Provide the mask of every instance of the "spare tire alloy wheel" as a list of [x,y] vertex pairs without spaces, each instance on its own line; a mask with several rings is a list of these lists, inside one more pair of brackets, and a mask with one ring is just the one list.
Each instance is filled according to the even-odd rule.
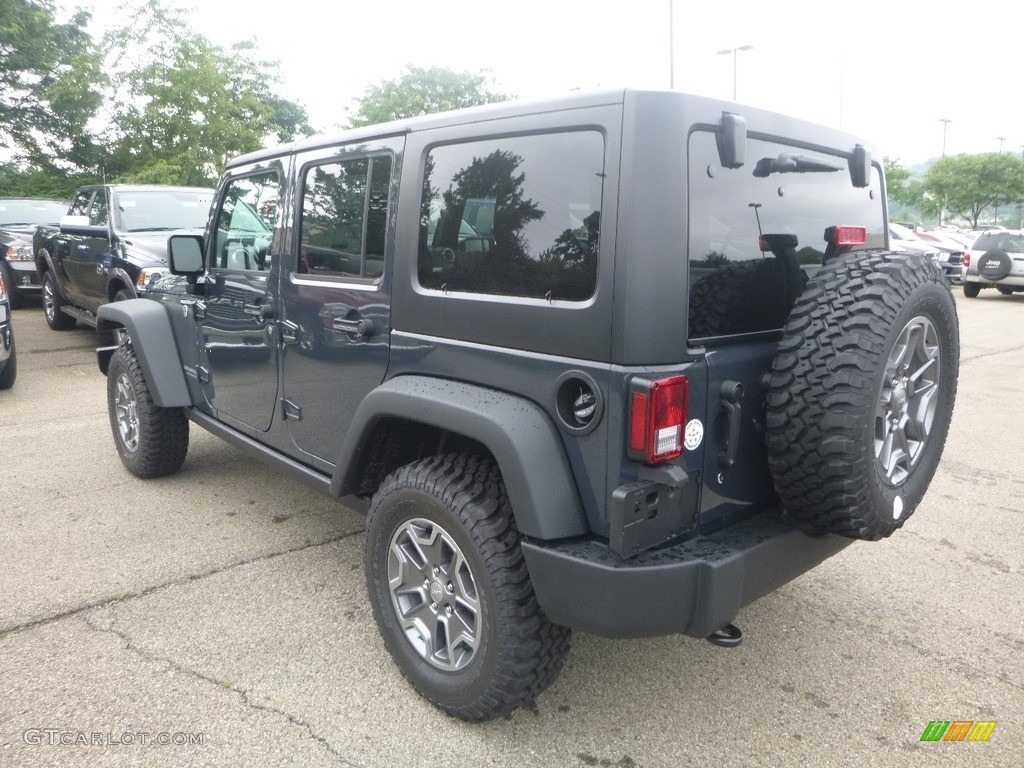
[[491,459],[468,455],[446,455],[419,460],[402,468],[386,478],[373,498],[367,522],[365,562],[367,585],[376,620],[388,650],[404,675],[420,693],[450,715],[474,722],[499,716],[533,699],[557,677],[569,648],[570,630],[550,623],[538,607],[520,549],[519,537],[498,468]]
[[920,502],[937,467],[949,428],[955,398],[959,359],[958,323],[952,295],[940,271],[922,255],[871,252],[850,255],[823,268],[810,282],[792,312],[772,366],[767,403],[767,438],[770,466],[777,491],[790,517],[808,533],[835,533],[872,541],[889,535],[904,523]]

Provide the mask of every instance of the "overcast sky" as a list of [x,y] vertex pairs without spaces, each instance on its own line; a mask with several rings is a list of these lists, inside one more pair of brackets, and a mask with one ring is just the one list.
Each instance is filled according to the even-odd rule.
[[[1024,104],[1021,42],[1024,4],[893,0],[723,0],[674,0],[675,89],[731,100],[733,91],[733,56],[716,52],[750,44],[754,48],[736,54],[738,101],[849,130],[867,139],[875,155],[896,157],[909,166],[942,154],[943,118],[947,119],[946,154],[998,151],[1020,152],[1024,143]],[[305,106],[317,131],[332,132],[346,119],[346,108],[372,84],[399,77],[405,65],[449,67],[461,71],[490,70],[494,89],[527,99],[594,87],[669,87],[669,0],[519,0],[503,3],[461,0],[376,0],[372,2],[293,0],[284,3],[177,0],[192,11],[192,26],[220,46],[254,37],[263,56],[280,61],[283,95]],[[99,27],[113,22],[116,0],[78,0],[93,11]]]

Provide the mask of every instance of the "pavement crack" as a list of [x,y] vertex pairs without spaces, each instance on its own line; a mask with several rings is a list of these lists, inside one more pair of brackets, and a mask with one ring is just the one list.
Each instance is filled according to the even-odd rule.
[[354,531],[349,531],[325,540],[309,543],[276,552],[266,553],[201,572],[181,576],[163,583],[149,586],[139,590],[82,604],[65,610],[5,628],[0,628],[0,641],[9,635],[47,625],[68,618],[74,617],[91,610],[119,604],[126,601],[143,597],[185,584],[218,575],[253,563],[277,558],[332,544],[362,534],[365,530],[361,528]]
[[209,684],[221,690],[229,692],[237,696],[245,706],[256,711],[268,713],[282,718],[290,724],[303,730],[341,764],[360,768],[358,764],[347,759],[323,736],[316,732],[311,724],[306,719],[275,706],[255,700],[250,690],[233,683],[227,686],[225,682],[199,670],[184,665],[169,657],[155,654],[136,644],[128,633],[115,627],[116,616],[111,617],[109,626],[99,626],[91,616],[86,615],[81,617],[87,626],[95,632],[113,635],[123,642],[126,650],[146,661],[165,665],[175,672]]

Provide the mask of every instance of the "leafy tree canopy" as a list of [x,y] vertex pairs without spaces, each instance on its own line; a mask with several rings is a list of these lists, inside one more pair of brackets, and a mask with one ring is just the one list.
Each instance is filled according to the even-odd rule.
[[85,30],[90,14],[79,10],[65,23],[57,23],[52,0],[0,0],[0,145],[17,160],[40,166],[73,166],[85,161],[93,147],[84,127],[100,105],[102,80],[99,47]]
[[1024,162],[1014,154],[988,153],[976,155],[947,156],[936,161],[926,172],[922,185],[923,193],[920,207],[926,211],[937,212],[940,205],[952,214],[969,222],[972,228],[977,228],[983,211],[990,206],[995,207],[1004,204],[1014,204],[1024,201]]
[[200,185],[212,184],[227,158],[261,148],[271,138],[281,142],[312,133],[304,108],[275,94],[271,87],[277,83],[276,62],[255,59],[252,41],[239,43],[224,50],[190,28],[181,9],[163,7],[158,0],[146,0],[122,26],[106,35],[104,49],[113,52],[110,64],[116,93],[110,105],[114,115],[108,137],[110,150],[105,162],[108,172],[122,181]]
[[349,127],[356,127],[507,100],[508,96],[491,90],[488,86],[489,78],[483,74],[459,73],[447,68],[420,68],[409,65],[398,79],[383,81],[367,88],[363,97],[357,101],[357,106],[349,121]]

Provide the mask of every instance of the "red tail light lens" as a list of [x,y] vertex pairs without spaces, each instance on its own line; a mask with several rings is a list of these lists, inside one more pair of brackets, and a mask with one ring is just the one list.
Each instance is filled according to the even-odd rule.
[[629,441],[630,457],[652,464],[661,463],[678,457],[683,451],[683,437],[687,414],[688,396],[688,379],[683,375],[649,382],[635,379],[632,384]]
[[971,263],[971,257],[969,252],[964,252],[962,259],[962,266],[969,267]]
[[831,238],[832,244],[838,247],[845,246],[862,245],[866,243],[866,227],[854,225],[838,225],[829,229],[833,230]]

